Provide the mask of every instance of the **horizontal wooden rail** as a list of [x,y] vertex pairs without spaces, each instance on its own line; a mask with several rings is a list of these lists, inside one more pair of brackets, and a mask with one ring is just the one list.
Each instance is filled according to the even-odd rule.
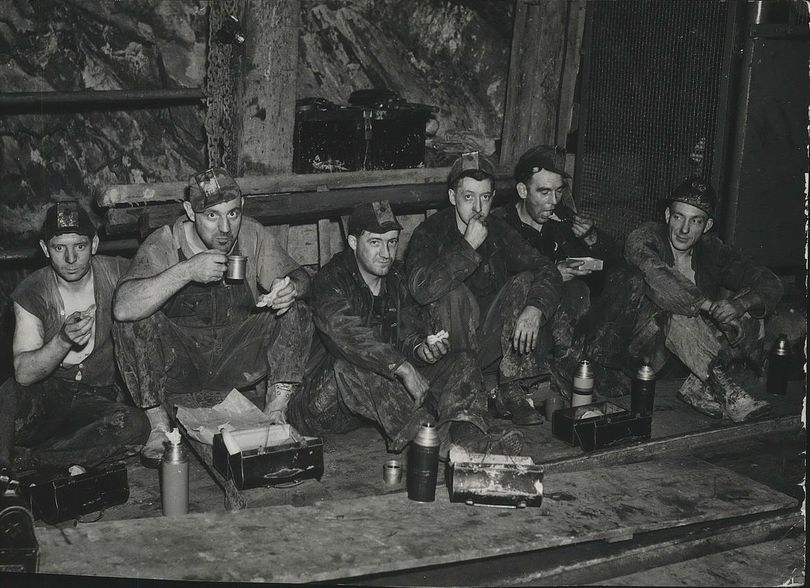
[[[431,208],[438,208],[448,204],[446,183],[409,184],[377,187],[373,186],[325,191],[314,191],[256,196],[248,196],[245,201],[244,213],[266,224],[301,223],[348,214],[358,204],[380,200],[388,200],[398,215],[424,211]],[[109,209],[106,214],[106,231],[109,236],[136,233],[143,237],[158,227],[171,222],[184,212],[179,202]],[[496,180],[496,189],[505,191],[511,188],[512,180]]]
[[[244,195],[262,195],[295,192],[314,192],[327,190],[446,182],[450,170],[450,167],[428,168],[383,170],[314,174],[291,174],[237,177],[238,183]],[[111,185],[102,191],[97,198],[98,205],[105,208],[117,205],[175,201],[184,199],[187,181],[159,183]],[[510,170],[503,169],[499,171],[499,177],[508,178],[511,174]]]

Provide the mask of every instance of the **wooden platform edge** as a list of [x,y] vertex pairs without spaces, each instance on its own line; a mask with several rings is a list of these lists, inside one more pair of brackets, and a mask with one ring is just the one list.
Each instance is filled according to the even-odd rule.
[[672,452],[704,447],[709,445],[766,434],[799,430],[803,425],[800,417],[795,415],[734,425],[717,429],[681,434],[648,441],[640,444],[603,450],[572,457],[555,460],[539,464],[545,468],[546,474],[568,472],[597,467],[604,467],[640,461]]

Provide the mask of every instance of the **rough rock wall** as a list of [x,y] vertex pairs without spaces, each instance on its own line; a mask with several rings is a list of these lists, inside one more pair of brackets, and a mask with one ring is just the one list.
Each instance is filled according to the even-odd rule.
[[439,108],[437,118],[440,124],[437,140],[445,142],[460,142],[471,148],[478,147],[491,154],[501,134],[512,31],[513,2],[498,0],[302,0],[302,32],[300,40],[298,97],[319,96],[344,105],[352,91],[365,88],[389,88],[409,101],[433,105]]
[[[103,0],[1,0],[0,5],[0,87],[3,92],[64,91],[200,87],[205,71],[205,52],[207,32],[207,3],[202,0],[125,1]],[[189,175],[191,170],[204,164],[204,134],[201,107],[183,106],[178,107],[96,111],[60,108],[0,115],[0,231],[5,245],[16,236],[37,230],[47,204],[59,198],[79,197],[89,208],[99,188],[105,184],[167,180]]]
[[[354,89],[388,87],[408,100],[437,106],[440,125],[437,139],[492,151],[501,131],[512,22],[513,2],[498,0],[301,0],[302,30],[300,41],[298,97],[319,96],[344,104]],[[204,79],[207,36],[207,0],[0,0],[0,92],[20,92],[201,87]],[[12,247],[36,232],[48,204],[60,198],[79,198],[90,208],[99,189],[106,184],[163,181],[181,179],[206,163],[202,107],[178,106],[169,108],[110,109],[104,110],[54,108],[12,113],[0,111],[0,247]]]

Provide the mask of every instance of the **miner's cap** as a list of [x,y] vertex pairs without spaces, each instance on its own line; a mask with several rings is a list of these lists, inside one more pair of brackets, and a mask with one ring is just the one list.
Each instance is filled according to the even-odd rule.
[[189,180],[188,199],[194,212],[199,213],[213,206],[242,196],[242,192],[237,183],[227,170],[221,167],[213,167],[194,175]]
[[699,177],[693,177],[685,180],[674,189],[669,200],[670,204],[674,202],[682,202],[693,206],[705,212],[709,217],[713,217],[717,202],[717,197],[715,192],[711,185],[704,179]]
[[484,179],[494,179],[495,175],[495,167],[491,160],[479,152],[476,151],[464,153],[452,164],[448,177],[448,187],[454,188],[459,180],[465,177],[472,177],[480,181]]
[[77,201],[63,201],[52,205],[47,211],[40,235],[42,240],[46,243],[53,237],[64,234],[76,234],[88,236],[92,239],[96,234],[96,228],[88,213],[81,207]]
[[364,231],[378,234],[382,234],[392,230],[403,230],[401,226],[394,215],[390,205],[388,201],[377,201],[361,204],[355,207],[350,216],[347,223],[348,235],[358,236]]
[[550,145],[537,145],[522,154],[517,163],[514,172],[514,178],[516,182],[526,184],[534,174],[544,170],[557,174],[569,180],[571,176],[565,171],[565,154],[563,149],[559,147]]

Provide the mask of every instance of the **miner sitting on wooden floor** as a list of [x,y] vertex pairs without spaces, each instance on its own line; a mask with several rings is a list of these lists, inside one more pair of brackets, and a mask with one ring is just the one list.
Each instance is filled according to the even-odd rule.
[[[308,290],[309,275],[292,259],[260,222],[242,215],[243,197],[235,180],[223,168],[213,168],[191,177],[187,201],[183,202],[186,215],[152,233],[140,247],[128,272],[120,279],[112,310],[117,321],[114,330],[118,363],[135,403],[146,409],[153,430],[142,454],[144,464],[157,466],[169,424],[167,418],[174,406],[208,407],[218,403],[231,388],[248,389],[266,378],[265,412],[281,422],[285,404],[293,385],[300,383],[313,331],[310,310],[300,299]],[[223,279],[230,255],[246,256],[245,279],[236,281]]]
[[113,292],[118,279],[128,265],[128,260],[95,255],[99,242],[94,225],[86,212],[75,202],[63,202],[48,208],[39,243],[49,263],[25,278],[11,294],[16,320],[13,343],[15,377],[0,387],[0,466],[9,460],[12,445],[18,445],[16,459],[18,471],[32,464],[59,467],[76,464],[92,466],[108,458],[122,458],[130,451],[138,451],[147,439],[149,429],[147,420],[140,409],[119,401],[127,398],[116,369],[111,331]]
[[490,430],[485,420],[486,400],[482,375],[474,355],[467,350],[455,350],[440,333],[427,333],[421,309],[410,297],[402,267],[395,259],[401,227],[386,201],[357,206],[348,220],[348,249],[334,256],[314,278],[311,301],[315,325],[326,349],[314,345],[304,384],[291,398],[287,414],[289,422],[302,432],[314,435],[349,431],[358,427],[364,420],[377,424],[385,435],[390,452],[399,452],[412,440],[422,422],[435,422],[442,440],[440,455],[446,457],[453,443],[470,451],[517,455],[522,450],[523,438],[519,431],[506,427]]
[[448,195],[452,206],[431,216],[414,230],[406,259],[410,290],[416,300],[428,308],[430,329],[449,331],[451,345],[455,350],[471,352],[477,356],[479,365],[492,384],[497,380],[496,407],[518,425],[540,424],[543,419],[526,398],[526,385],[551,371],[553,385],[559,394],[570,397],[571,380],[577,357],[571,345],[570,320],[564,319],[565,307],[560,304],[562,277],[553,262],[531,246],[505,220],[489,215],[494,196],[494,166],[485,156],[474,152],[465,154],[452,165],[448,180]]
[[700,412],[715,418],[726,415],[735,422],[755,419],[769,413],[770,404],[747,395],[738,378],[749,370],[745,364],[761,372],[765,355],[763,351],[764,327],[762,319],[780,300],[783,290],[780,280],[770,270],[755,265],[739,252],[708,232],[713,224],[716,197],[711,185],[699,178],[689,178],[674,190],[665,213],[665,223],[645,223],[628,235],[624,253],[630,266],[622,279],[612,280],[583,322],[588,324],[584,353],[594,364],[598,392],[605,397],[629,393],[630,379],[642,363],[648,363],[656,372],[663,367],[670,351],[692,372],[678,392],[678,398]]

